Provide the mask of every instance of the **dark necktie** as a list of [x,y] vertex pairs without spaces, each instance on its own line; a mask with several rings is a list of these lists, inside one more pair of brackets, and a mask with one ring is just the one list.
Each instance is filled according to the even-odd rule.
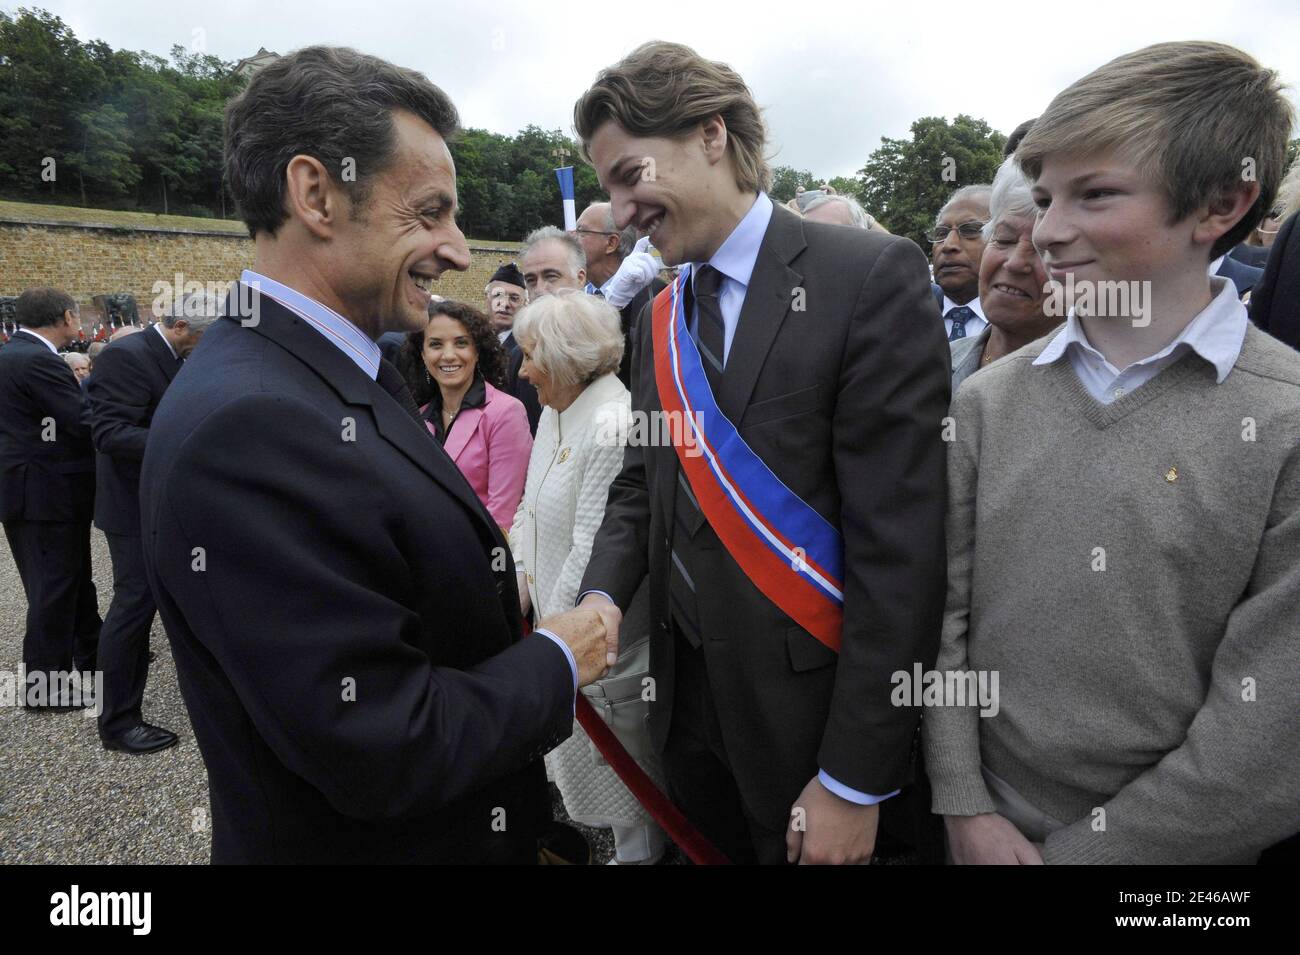
[[966,337],[966,322],[975,317],[974,311],[966,306],[956,306],[948,312],[945,317],[951,320],[951,330],[948,337],[948,341],[955,341]]
[[725,326],[719,302],[719,293],[723,275],[713,267],[706,265],[700,268],[693,281],[693,292],[696,316],[695,339],[701,355],[705,373],[715,397],[719,395],[725,359]]
[[393,364],[386,359],[381,358],[378,372],[377,383],[395,399],[400,406],[418,422],[423,426],[423,419],[401,374]]
[[[671,535],[669,593],[672,616],[680,632],[693,647],[700,647],[702,639],[694,576],[691,569],[696,551],[691,538],[691,529],[697,527],[702,516],[699,505],[683,471],[678,468],[675,492],[674,521]],[[693,294],[696,318],[694,339],[700,352],[706,377],[715,396],[719,395],[723,369],[725,330],[718,298],[722,277],[719,271],[706,265],[697,272],[693,281]]]

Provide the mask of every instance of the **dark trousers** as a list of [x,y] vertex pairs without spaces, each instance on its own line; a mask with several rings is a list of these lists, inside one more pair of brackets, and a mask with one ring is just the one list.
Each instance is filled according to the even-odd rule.
[[101,696],[102,711],[99,717],[99,731],[102,738],[115,738],[142,722],[142,701],[148,673],[149,638],[156,607],[145,573],[142,537],[109,533],[107,537],[113,566],[114,594],[101,632],[99,661],[103,676]]
[[695,827],[735,864],[784,864],[786,860],[785,829],[771,829],[759,822],[745,804],[728,763],[712,695],[707,678],[703,650],[694,647],[679,634],[675,636],[674,685],[672,720],[662,759],[670,796]]
[[45,671],[94,670],[101,625],[91,567],[89,522],[60,522],[19,520],[4,521],[5,534],[17,565],[28,605],[23,650],[23,662],[27,671]]

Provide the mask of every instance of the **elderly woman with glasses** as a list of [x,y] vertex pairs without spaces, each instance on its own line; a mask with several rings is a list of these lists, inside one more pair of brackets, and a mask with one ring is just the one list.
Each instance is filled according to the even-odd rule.
[[969,375],[1050,332],[1062,321],[1061,317],[1047,314],[1047,274],[1031,239],[1037,211],[1029,183],[1012,157],[1003,163],[995,177],[989,198],[989,219],[982,229],[986,245],[979,262],[978,281],[979,300],[987,325],[979,334],[951,341],[953,393]]
[[[524,356],[519,374],[535,386],[543,408],[529,462],[525,489],[509,537],[520,578],[519,590],[525,615],[531,608],[540,619],[573,608],[604,512],[609,487],[621,468],[631,414],[629,392],[617,376],[624,341],[618,311],[599,298],[571,290],[561,290],[534,301],[517,314],[513,331]],[[664,834],[599,755],[584,732],[575,724],[572,737],[546,756],[547,769],[559,789],[570,818],[587,826],[613,829],[617,864],[652,864],[662,856],[666,843]],[[649,618],[645,583],[620,626],[619,659],[607,676],[582,690],[634,758],[660,783],[663,778],[647,732],[648,701],[641,699],[649,666]]]

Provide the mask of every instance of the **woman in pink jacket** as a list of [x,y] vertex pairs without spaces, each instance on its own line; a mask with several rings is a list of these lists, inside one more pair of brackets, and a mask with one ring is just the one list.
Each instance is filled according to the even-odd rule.
[[525,407],[519,400],[500,390],[507,367],[506,355],[485,315],[465,303],[435,300],[430,306],[430,318],[425,330],[407,335],[398,362],[431,434],[453,459],[503,532],[508,534],[524,489],[532,443]]

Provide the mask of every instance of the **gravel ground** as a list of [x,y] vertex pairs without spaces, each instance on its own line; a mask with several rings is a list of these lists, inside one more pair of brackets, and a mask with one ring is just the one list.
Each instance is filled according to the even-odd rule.
[[[100,744],[95,720],[80,713],[35,712],[16,707],[0,707],[0,861],[7,863],[117,864],[126,863],[207,863],[210,849],[206,771],[192,733],[161,622],[156,618],[150,644],[155,653],[144,700],[144,719],[180,734],[179,745],[161,753],[139,757],[105,751]],[[26,603],[17,569],[6,543],[0,542],[0,668],[15,675],[20,662]],[[105,537],[92,528],[92,561],[101,615],[107,612],[112,593],[111,563]]]
[[[161,621],[156,617],[150,644],[157,656],[150,668],[143,709],[145,719],[180,735],[178,747],[144,757],[104,751],[98,738],[95,720],[79,713],[47,713],[0,705],[0,863],[115,864],[206,864],[210,851],[207,776],[178,687],[175,669]],[[17,569],[6,543],[0,537],[0,669],[16,676],[20,662],[26,603]],[[101,615],[107,612],[112,594],[111,562],[105,537],[92,527],[92,559]],[[595,861],[602,864],[612,856],[612,834],[581,827],[591,842]],[[557,791],[552,786],[557,818],[566,819]],[[676,861],[675,847],[664,861]]]

